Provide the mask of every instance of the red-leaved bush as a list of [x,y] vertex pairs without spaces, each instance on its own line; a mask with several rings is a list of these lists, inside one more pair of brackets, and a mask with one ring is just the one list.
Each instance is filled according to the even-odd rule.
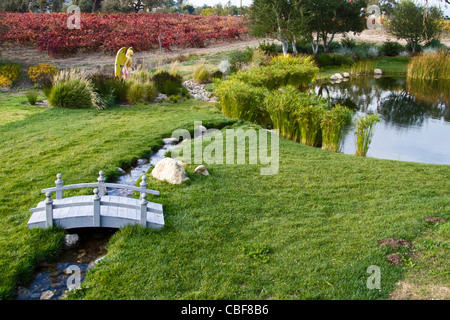
[[198,16],[178,14],[135,13],[125,14],[115,14],[81,13],[81,29],[69,29],[66,23],[71,14],[59,13],[4,13],[0,19],[0,43],[7,42],[36,46],[41,50],[46,50],[50,56],[62,56],[75,53],[81,49],[86,52],[100,51],[113,54],[122,47],[133,47],[135,51],[144,51],[161,47],[169,51],[171,47],[203,47],[214,41],[222,41],[233,40],[248,33],[244,19],[236,17]]

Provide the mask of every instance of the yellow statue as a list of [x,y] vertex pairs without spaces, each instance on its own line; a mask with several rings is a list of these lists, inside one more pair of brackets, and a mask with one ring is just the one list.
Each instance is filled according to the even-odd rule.
[[125,47],[122,47],[118,52],[116,56],[115,69],[115,76],[118,78],[122,78],[127,81],[130,77],[133,70],[132,66],[131,66],[134,53],[133,48],[129,47],[127,51]]

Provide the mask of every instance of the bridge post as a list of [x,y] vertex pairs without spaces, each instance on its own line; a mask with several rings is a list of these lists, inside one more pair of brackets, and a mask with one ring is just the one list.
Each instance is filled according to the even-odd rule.
[[56,193],[56,199],[62,199],[63,197],[63,191],[58,189],[63,187],[63,182],[61,173],[59,173],[56,175],[57,179],[55,182],[56,188],[57,188]]
[[143,195],[142,194],[147,188],[148,183],[147,182],[147,177],[148,176],[144,175],[142,176],[142,180],[140,184],[138,185],[141,187],[142,191],[141,190],[139,196]]
[[140,217],[140,225],[144,227],[148,226],[147,225],[147,206],[148,202],[146,199],[146,193],[141,193],[141,199],[140,206],[141,204]]
[[51,228],[53,225],[53,201],[51,197],[51,192],[47,192],[46,195],[45,205],[46,211],[46,226],[47,228]]
[[105,194],[105,189],[103,185],[105,181],[104,172],[103,170],[99,172],[99,176],[97,180],[98,180],[99,186],[98,185],[99,191],[100,198],[101,196],[102,198]]
[[99,189],[97,188],[94,189],[93,208],[93,227],[100,227],[100,201],[101,197],[99,195]]

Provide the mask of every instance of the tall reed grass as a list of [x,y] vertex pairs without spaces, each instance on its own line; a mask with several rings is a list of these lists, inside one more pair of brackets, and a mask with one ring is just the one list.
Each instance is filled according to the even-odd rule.
[[340,148],[345,126],[351,123],[352,115],[352,111],[346,107],[340,105],[336,105],[333,109],[329,110],[325,113],[323,118],[321,122],[322,138],[322,149],[329,150],[329,151],[338,152]]
[[372,115],[367,115],[357,118],[356,123],[356,136],[355,141],[356,151],[355,155],[366,157],[367,153],[372,140],[373,135],[375,126],[380,120],[378,114],[370,114]]
[[300,133],[300,142],[303,144],[314,147],[318,145],[321,141],[318,141],[318,135],[321,129],[321,122],[325,113],[325,109],[319,105],[309,105],[300,109],[297,113],[297,120],[299,125]]
[[365,75],[372,74],[374,70],[374,62],[370,60],[360,60],[352,65],[350,74],[351,73],[353,75]]
[[412,58],[408,66],[408,77],[413,79],[428,80],[450,80],[450,54],[444,50],[434,53],[425,54]]

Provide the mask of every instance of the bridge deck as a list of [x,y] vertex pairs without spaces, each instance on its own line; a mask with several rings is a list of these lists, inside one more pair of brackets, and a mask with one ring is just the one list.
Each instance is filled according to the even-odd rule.
[[[92,196],[79,196],[53,200],[53,225],[60,226],[66,229],[76,228],[93,227],[94,211],[92,204]],[[130,224],[140,224],[141,213],[140,208],[141,205],[138,199],[129,198],[117,196],[108,196],[106,195],[101,198],[100,205],[100,227],[120,228]],[[155,228],[160,228],[164,226],[163,208],[161,204],[147,202],[147,226]],[[46,220],[45,201],[41,201],[36,208],[29,210],[33,213],[27,224],[29,229],[37,227],[45,228],[47,224]]]

